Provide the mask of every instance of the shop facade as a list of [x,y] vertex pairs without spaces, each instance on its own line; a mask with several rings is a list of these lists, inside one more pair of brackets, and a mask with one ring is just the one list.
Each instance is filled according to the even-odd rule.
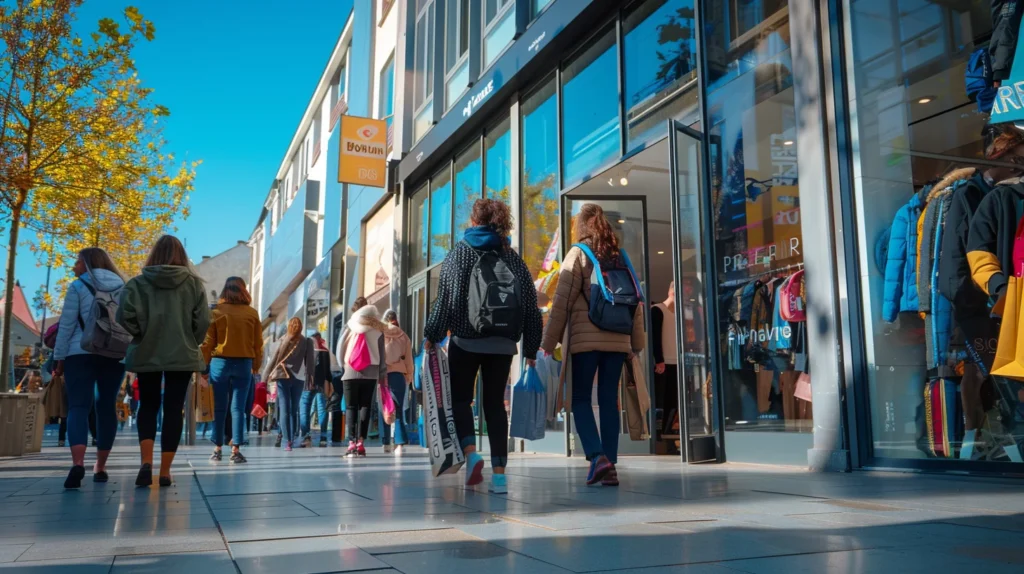
[[[1019,387],[1014,381],[985,382],[986,393],[995,388],[973,446],[956,408],[963,403],[961,374],[936,371],[923,335],[931,321],[912,311],[883,315],[888,240],[897,212],[926,184],[958,168],[1006,167],[1007,162],[984,160],[981,131],[988,119],[966,95],[963,76],[971,53],[987,44],[992,29],[988,3],[980,0],[828,0],[805,2],[732,0],[528,1],[469,2],[409,0],[403,20],[405,73],[398,88],[410,96],[402,111],[395,222],[395,269],[391,300],[411,333],[420,333],[436,292],[439,264],[468,224],[468,212],[476,198],[493,197],[510,203],[518,225],[512,240],[534,274],[543,312],[548,304],[561,258],[571,245],[571,218],[588,201],[602,205],[635,264],[651,304],[675,295],[676,357],[666,359],[650,347],[642,355],[652,393],[651,439],[621,442],[624,453],[675,455],[688,462],[735,461],[808,466],[815,469],[890,468],[1018,473],[1022,429]],[[519,450],[578,454],[568,404],[552,406],[545,440],[517,445]],[[670,364],[669,377],[654,373],[660,362]]]

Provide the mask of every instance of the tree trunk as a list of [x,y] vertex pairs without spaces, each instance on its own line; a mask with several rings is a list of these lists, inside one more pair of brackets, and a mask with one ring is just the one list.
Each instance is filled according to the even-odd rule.
[[13,315],[13,297],[15,282],[15,265],[22,208],[27,193],[19,193],[19,201],[12,210],[12,215],[8,246],[9,250],[6,272],[5,297],[3,316],[2,333],[0,333],[0,389],[8,392],[15,381],[7,381],[12,364],[11,351],[11,338]]

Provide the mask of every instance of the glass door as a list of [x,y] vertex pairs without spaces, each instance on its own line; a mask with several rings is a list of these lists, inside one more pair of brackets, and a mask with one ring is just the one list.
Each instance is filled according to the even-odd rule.
[[706,188],[706,168],[701,134],[671,119],[669,137],[674,264],[675,269],[676,333],[678,361],[680,451],[684,462],[716,462],[721,460],[722,445],[714,369],[715,346],[714,300],[708,296],[713,266],[711,243],[707,238],[709,233]]
[[[567,252],[574,242],[572,235],[572,221],[586,203],[595,203],[600,205],[618,238],[620,248],[628,252],[643,290],[647,293],[647,216],[645,199],[637,197],[602,195],[575,195],[571,192],[563,198],[563,216],[562,229],[566,230],[563,251]],[[623,395],[625,386],[620,379],[618,408],[620,421],[619,454],[651,454],[651,440],[631,440],[626,417],[626,401]],[[573,424],[570,451],[570,455],[584,455],[581,442]],[[650,381],[652,372],[647,352],[638,354],[645,380]],[[591,388],[591,402],[595,421],[600,421],[597,397],[597,384]],[[571,359],[566,378],[571,398]],[[650,411],[642,415],[653,421]]]

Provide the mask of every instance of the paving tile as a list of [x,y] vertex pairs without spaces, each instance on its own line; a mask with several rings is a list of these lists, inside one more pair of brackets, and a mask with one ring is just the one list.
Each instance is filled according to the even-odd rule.
[[904,574],[933,574],[937,572],[985,572],[989,574],[1019,574],[1024,566],[1020,563],[1015,564],[999,563],[978,559],[924,551],[899,551],[884,549],[871,549],[754,559],[727,562],[722,565],[737,571],[752,574],[775,574],[782,572],[789,574],[816,574],[827,571],[831,574],[880,573],[890,572]]
[[32,545],[30,544],[15,544],[11,545],[0,542],[0,563],[14,562],[20,556]]
[[190,552],[175,554],[128,556],[116,556],[110,574],[176,574],[184,572],[200,572],[204,574],[233,574],[237,573],[234,563],[226,550],[217,552]]
[[18,560],[71,559],[78,557],[90,557],[147,554],[170,554],[178,552],[191,552],[224,550],[225,546],[218,530],[211,528],[176,532],[161,532],[157,533],[141,532],[112,533],[107,532],[83,534],[72,537],[55,537],[37,538],[35,543]]
[[0,564],[0,571],[7,571],[28,574],[109,574],[114,560],[114,556],[104,557],[80,558],[56,560],[22,561]]
[[478,544],[481,540],[456,529],[440,529],[438,530],[409,531],[358,534],[343,536],[344,540],[358,547],[371,554],[380,554],[404,552],[431,551]]
[[293,502],[289,505],[266,507],[250,507],[218,509],[213,512],[218,521],[234,521],[263,519],[315,517],[317,514],[302,506]]
[[418,574],[448,574],[454,572],[462,572],[475,571],[493,574],[529,572],[533,574],[563,574],[573,571],[557,567],[485,542],[477,542],[477,544],[440,550],[382,555],[380,559],[402,572],[414,572]]
[[228,542],[237,542],[272,539],[380,532],[441,529],[470,524],[478,524],[497,521],[495,518],[478,513],[465,514],[427,515],[405,514],[389,517],[353,515],[290,519],[268,519],[220,522],[220,526]]
[[287,572],[293,574],[324,572],[347,572],[374,569],[387,569],[388,565],[340,537],[320,537],[316,538],[289,540],[270,540],[248,543],[234,543],[230,545],[232,555],[242,574],[275,573]]

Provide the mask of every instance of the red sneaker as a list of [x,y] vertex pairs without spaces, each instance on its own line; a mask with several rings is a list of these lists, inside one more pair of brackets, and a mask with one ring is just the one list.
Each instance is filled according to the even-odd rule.
[[356,451],[359,456],[366,456],[366,451],[364,447],[363,441],[360,440],[356,445]]

